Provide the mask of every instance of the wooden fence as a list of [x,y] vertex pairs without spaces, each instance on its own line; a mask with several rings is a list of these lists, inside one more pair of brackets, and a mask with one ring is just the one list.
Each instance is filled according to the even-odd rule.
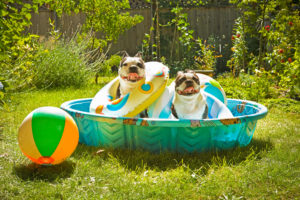
[[[235,8],[227,6],[228,7],[208,7],[187,9],[189,24],[190,22],[192,28],[195,32],[195,37],[199,37],[205,39],[212,35],[217,36],[222,39],[223,44],[230,42],[234,20],[237,18],[238,14]],[[144,16],[144,21],[122,34],[117,42],[113,44],[111,49],[110,54],[125,50],[130,54],[134,54],[141,49],[141,45],[145,33],[149,33],[151,22],[151,11],[148,7],[144,9],[136,9],[130,10],[131,15],[138,14]],[[32,25],[29,32],[43,36],[48,36],[50,29],[49,18],[55,19],[54,13],[47,10],[42,10],[37,14],[33,14],[32,19]],[[63,15],[60,19],[56,19],[57,26],[61,32],[70,37],[78,28],[78,26],[84,22],[85,18],[81,13],[73,16]],[[161,28],[161,35],[165,36],[171,32],[165,28]],[[171,10],[163,9],[160,13],[166,13]]]

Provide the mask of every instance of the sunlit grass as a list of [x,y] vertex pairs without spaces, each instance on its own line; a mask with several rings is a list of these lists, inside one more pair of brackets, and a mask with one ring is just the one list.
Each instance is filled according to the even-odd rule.
[[72,99],[93,97],[102,85],[111,79],[107,79],[98,85],[91,85],[85,88],[73,88],[45,91],[35,91],[28,93],[15,94],[9,106],[10,110],[0,112],[0,199],[135,199],[295,199],[300,196],[299,189],[300,179],[299,163],[300,144],[300,120],[299,114],[287,113],[283,110],[277,109],[272,109],[266,118],[259,121],[252,141],[246,148],[237,148],[225,151],[191,154],[179,154],[171,153],[155,154],[139,151],[104,149],[102,153],[95,153],[102,147],[90,147],[80,144],[72,156],[62,164],[51,167],[38,166],[31,163],[21,152],[17,143],[17,131],[18,127],[27,114],[36,108],[43,106],[54,106],[58,107],[64,102]]

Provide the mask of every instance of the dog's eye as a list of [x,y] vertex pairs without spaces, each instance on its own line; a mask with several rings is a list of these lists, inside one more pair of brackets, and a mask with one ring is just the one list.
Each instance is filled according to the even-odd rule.
[[176,86],[178,86],[182,84],[183,82],[187,80],[187,78],[185,77],[180,78],[177,82],[176,80]]
[[200,84],[200,82],[198,78],[194,76],[192,79],[198,84]]
[[137,63],[137,66],[141,68],[145,68],[144,67],[142,63]]
[[126,67],[126,66],[129,64],[125,63],[122,65]]

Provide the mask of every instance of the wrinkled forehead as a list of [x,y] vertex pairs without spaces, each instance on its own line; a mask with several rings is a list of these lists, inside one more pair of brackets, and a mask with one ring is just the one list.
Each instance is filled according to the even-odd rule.
[[178,76],[177,78],[178,80],[183,78],[184,79],[193,79],[193,77],[197,78],[198,80],[198,76],[194,73],[186,72],[188,73],[183,73]]
[[186,73],[182,73],[178,75],[175,81],[175,85],[178,86],[185,82],[187,80],[192,80],[196,82],[198,84],[200,84],[200,80],[197,74],[196,74],[192,72],[188,72]]
[[195,77],[197,76],[193,73],[188,73],[190,72],[184,74],[187,79],[192,79],[195,75]]
[[140,59],[142,58],[134,57],[126,57],[128,58],[124,58],[121,62],[123,64],[131,64],[142,63],[144,62]]

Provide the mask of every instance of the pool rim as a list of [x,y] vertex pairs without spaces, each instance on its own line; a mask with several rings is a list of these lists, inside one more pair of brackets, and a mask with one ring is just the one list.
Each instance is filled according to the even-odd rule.
[[[198,127],[205,127],[226,125],[237,124],[245,122],[252,121],[264,118],[268,114],[268,109],[263,105],[253,101],[237,99],[228,99],[228,104],[233,101],[238,101],[237,105],[250,104],[249,106],[255,107],[259,111],[253,114],[247,115],[237,116],[232,118],[220,119],[214,118],[216,119],[204,119],[196,120],[198,119],[193,120],[187,119],[170,119],[148,118],[139,118],[121,117],[117,117],[101,115],[84,111],[78,110],[71,108],[72,105],[83,103],[91,102],[92,98],[82,98],[80,99],[76,99],[65,102],[61,104],[60,108],[70,113],[73,113],[75,117],[89,119],[95,121],[124,124],[131,125],[144,126],[148,126],[173,127],[190,127],[194,124],[199,124]],[[132,121],[138,122],[133,124]]]

